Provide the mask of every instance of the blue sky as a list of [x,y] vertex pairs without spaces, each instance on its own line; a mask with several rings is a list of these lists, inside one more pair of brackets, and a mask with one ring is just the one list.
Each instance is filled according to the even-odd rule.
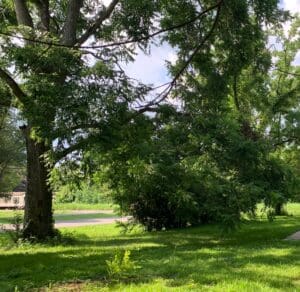
[[[139,53],[134,63],[129,64],[124,67],[129,76],[137,79],[145,83],[150,84],[154,84],[155,86],[169,82],[170,78],[165,67],[165,60],[173,61],[176,59],[176,55],[170,46],[166,44],[160,47],[152,47],[151,55],[146,55]],[[287,10],[291,11],[293,13],[300,12],[300,0],[280,0],[280,6]],[[295,62],[300,65],[300,53],[299,51]],[[286,29],[289,27],[287,25]]]

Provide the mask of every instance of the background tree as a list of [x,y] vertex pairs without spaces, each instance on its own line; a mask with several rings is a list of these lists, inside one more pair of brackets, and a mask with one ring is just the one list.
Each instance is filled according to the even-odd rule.
[[[101,158],[104,167],[100,171],[105,173],[104,177],[115,191],[114,198],[124,211],[131,215],[150,230],[157,229],[179,227],[213,221],[222,222],[225,226],[232,227],[239,223],[244,213],[254,213],[257,203],[263,200],[271,207],[279,196],[289,198],[291,194],[290,186],[292,182],[291,172],[272,153],[274,149],[266,133],[266,125],[262,126],[258,121],[261,116],[271,110],[265,99],[270,97],[269,73],[271,69],[271,53],[268,49],[268,36],[264,28],[265,22],[270,26],[279,26],[286,15],[278,9],[275,1],[271,3],[253,2],[252,6],[244,1],[220,1],[205,17],[182,28],[168,33],[166,38],[178,51],[178,62],[169,69],[175,78],[158,101],[166,101],[167,94],[174,88],[173,95],[180,102],[179,106],[161,106],[156,109],[157,114],[155,118],[145,117],[138,123],[144,126],[142,131],[133,126],[132,134],[124,133],[123,143]],[[199,2],[174,1],[165,3],[163,25],[171,26],[179,19],[184,22],[195,17],[199,8]],[[153,107],[155,101],[149,104]]]
[[[294,62],[300,46],[299,30],[300,24],[300,20],[299,15],[296,15],[291,22],[290,28],[287,32],[282,29],[278,29],[273,33],[277,35],[276,42],[272,54],[274,62],[269,82],[270,84],[270,93],[267,100],[268,105],[265,117],[268,122],[266,128],[273,147],[273,156],[285,163],[285,168],[290,168],[291,173],[290,175],[293,180],[289,187],[291,189],[294,196],[298,193],[299,187],[299,175],[297,159],[297,155],[299,146],[300,132],[300,110],[299,106],[300,102],[300,84],[299,80],[300,75],[299,66]],[[286,203],[288,198],[285,194],[279,194],[274,202],[275,214],[278,215],[284,214],[284,203]]]
[[[273,85],[279,81],[270,74],[272,69],[271,54],[267,47],[268,36],[262,26],[261,21],[264,17],[269,26],[276,30],[278,37],[283,35],[280,21],[276,21],[276,15],[280,20],[279,11],[273,8],[275,3],[269,3],[263,9],[260,3],[254,3],[252,16],[246,4],[241,1],[233,1],[224,5],[224,11],[230,13],[232,17],[228,19],[220,15],[221,30],[227,28],[220,39],[215,38],[215,43],[199,56],[199,61],[195,55],[194,62],[190,62],[190,70],[186,70],[188,74],[178,90],[178,94],[184,94],[185,108],[191,112],[195,112],[195,108],[199,108],[197,115],[205,115],[209,119],[217,123],[226,124],[226,114],[231,113],[227,120],[240,125],[236,128],[243,134],[238,138],[238,132],[234,136],[220,125],[216,125],[217,129],[214,133],[216,153],[215,158],[221,168],[227,167],[228,176],[232,176],[232,172],[239,174],[239,183],[245,184],[250,182],[256,185],[261,194],[265,194],[266,198],[265,202],[274,206],[276,201],[280,203],[286,201],[292,195],[291,188],[293,178],[287,166],[273,152],[272,142],[266,139],[267,127],[262,127],[262,115],[267,115],[273,107],[269,102],[274,96]],[[289,36],[285,38],[282,54],[286,55],[285,63],[293,62],[299,46],[299,41],[297,37],[297,20]],[[299,92],[297,80],[290,75],[286,84],[285,97],[276,92],[277,98],[286,99],[285,104],[300,104],[294,93]],[[186,40],[180,39],[179,32],[170,32],[174,46],[178,41],[180,53],[184,53],[188,49]],[[203,104],[200,105],[199,99],[205,99],[208,111],[203,111]],[[294,120],[293,120],[293,130],[298,129]],[[268,117],[269,125],[274,117]],[[232,125],[228,124],[227,126],[233,129]],[[274,136],[273,131],[269,138]],[[180,59],[178,64],[180,69]],[[290,49],[286,49],[288,45]]]
[[2,125],[0,132],[0,143],[1,147],[0,152],[0,192],[10,192],[19,184],[21,180],[25,175],[25,161],[26,157],[25,152],[25,146],[20,132],[15,123],[15,120],[7,116],[5,120]]
[[16,123],[16,114],[10,110],[11,98],[11,94],[5,88],[1,82],[0,85],[0,93],[2,97],[1,99],[0,112],[0,181],[0,193],[11,192],[15,186],[19,183],[21,179],[25,174],[24,170],[25,166],[25,146],[19,130]]
[[[51,165],[92,142],[109,140],[114,128],[119,126],[120,122],[125,116],[131,102],[145,93],[144,86],[133,86],[133,82],[117,66],[118,61],[132,61],[132,53],[135,46],[118,44],[126,40],[135,44],[137,37],[142,39],[137,43],[145,50],[149,32],[153,25],[156,1],[113,1],[106,7],[102,1],[80,1],[76,0],[62,1],[33,1],[17,0],[13,1],[5,0],[1,6],[1,22],[0,26],[1,42],[1,52],[0,77],[5,86],[10,89],[15,99],[13,103],[22,113],[26,122],[21,128],[26,139],[27,155],[27,189],[25,202],[24,237],[36,237],[41,239],[54,234],[52,212],[52,192],[47,182]],[[46,154],[52,158],[46,162]],[[57,144],[53,148],[53,140]],[[90,45],[83,45],[86,41]],[[112,42],[117,44],[107,45]]]
[[[185,181],[198,181],[202,178],[205,189],[194,191],[200,199],[199,194],[211,193],[213,198],[226,197],[226,193],[235,195],[221,201],[223,208],[212,214],[220,214],[227,209],[225,221],[236,222],[240,212],[252,209],[256,201],[247,202],[251,196],[246,197],[241,209],[237,188],[245,187],[245,179],[249,173],[255,173],[254,161],[262,161],[260,151],[264,146],[251,128],[251,124],[240,116],[236,118],[230,109],[235,80],[247,66],[254,62],[257,69],[268,70],[267,56],[261,59],[255,57],[262,51],[266,51],[266,39],[263,30],[264,25],[274,25],[285,19],[285,14],[277,8],[278,1],[247,1],[243,0],[227,1],[153,1],[113,0],[106,6],[100,1],[44,1],[5,0],[2,7],[0,31],[1,39],[1,52],[0,77],[16,98],[13,103],[22,113],[26,122],[21,128],[26,139],[27,153],[27,174],[28,182],[23,236],[42,238],[54,235],[52,212],[52,193],[47,181],[51,168],[58,162],[79,160],[85,155],[82,151],[96,144],[103,157],[107,156],[109,163],[118,163],[125,179],[130,164],[134,168],[144,154],[138,153],[132,139],[149,143],[150,150],[143,163],[148,171],[154,160],[149,158],[160,149],[165,151],[165,147],[179,147],[178,140],[187,141],[185,147],[194,151],[201,149],[197,162],[192,163],[183,150],[182,156],[165,153],[159,162],[161,167],[156,168],[154,177],[148,177],[150,182],[159,183],[162,194],[168,193],[187,194],[192,186],[184,186]],[[157,97],[150,101],[143,99],[150,89],[128,78],[119,65],[120,61],[131,62],[137,46],[144,51],[148,50],[149,39],[164,33],[164,39],[178,50],[178,62],[169,68],[173,79]],[[163,105],[172,91],[181,101],[181,109],[163,123],[157,120],[165,109],[175,111]],[[168,177],[167,182],[171,183],[171,175],[176,175],[183,187],[164,186],[160,178]],[[192,220],[176,220],[171,213],[171,220],[166,219],[170,226],[183,226]],[[196,166],[204,159],[210,174],[204,175]],[[245,166],[235,157],[236,151],[247,154]],[[111,186],[117,190],[129,188],[129,184],[117,185],[118,176],[110,176],[117,182]],[[143,116],[144,112],[160,112],[154,118]],[[219,190],[211,189],[212,182],[221,186]],[[133,156],[127,157],[130,147],[134,147]],[[177,126],[186,132],[175,134]],[[162,228],[167,223],[159,223],[155,228]],[[144,190],[139,189],[134,195],[140,195]],[[179,139],[176,134],[186,136]],[[156,194],[150,189],[149,194]],[[149,188],[154,184],[148,182]]]

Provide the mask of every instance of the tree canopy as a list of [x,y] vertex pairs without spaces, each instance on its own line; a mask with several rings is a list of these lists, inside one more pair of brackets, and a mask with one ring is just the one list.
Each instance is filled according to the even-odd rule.
[[[281,32],[286,55],[277,51],[276,71],[272,70],[272,52],[268,47],[268,30],[280,31],[283,22],[289,18],[288,13],[279,9],[277,0],[247,0],[155,1],[113,0],[109,2],[74,0],[62,1],[4,0],[0,20],[0,77],[10,104],[20,112],[25,122],[21,129],[26,138],[28,187],[26,197],[24,236],[41,238],[53,235],[52,204],[52,192],[47,182],[54,165],[66,166],[91,164],[88,153],[94,153],[95,160],[92,165],[110,185],[121,208],[150,229],[170,228],[211,221],[220,221],[229,226],[237,225],[243,212],[253,212],[257,203],[262,200],[272,206],[279,201],[284,202],[289,197],[290,173],[274,150],[277,143],[297,142],[299,133],[295,108],[299,104],[296,97],[299,84],[292,77],[298,69],[291,68],[299,40],[290,43]],[[128,77],[122,67],[122,62],[133,62],[137,47],[147,54],[153,42],[168,42],[176,50],[178,58],[175,64],[167,65],[173,80],[151,99],[149,95],[155,89]],[[281,135],[275,139],[276,128]],[[172,98],[179,100],[175,105]]]
[[[11,192],[18,184],[25,174],[25,162],[26,158],[24,141],[18,128],[15,113],[11,112],[9,108],[9,103],[3,105],[0,109],[0,175],[0,194],[6,194],[6,192]],[[10,96],[8,95],[4,95],[5,97]]]

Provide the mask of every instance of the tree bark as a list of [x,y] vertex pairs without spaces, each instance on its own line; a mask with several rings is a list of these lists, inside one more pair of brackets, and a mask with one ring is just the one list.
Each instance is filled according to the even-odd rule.
[[80,14],[80,10],[83,4],[83,0],[69,0],[66,19],[65,24],[63,30],[63,34],[62,38],[61,43],[65,45],[70,46],[74,45],[76,42],[76,38],[77,24]]
[[25,198],[25,210],[24,219],[23,238],[35,238],[40,240],[45,239],[48,237],[53,237],[55,234],[52,210],[52,192],[47,183],[49,172],[43,157],[48,149],[44,142],[38,142],[30,137],[30,127],[23,126],[22,130],[26,139],[27,159],[27,186]]
[[274,212],[276,216],[281,216],[286,215],[285,208],[284,209],[285,205],[282,203],[278,203],[275,205]]
[[35,3],[39,12],[40,22],[39,28],[42,30],[47,31],[49,31],[50,25],[50,21],[49,4],[49,0],[38,0],[40,1],[36,1]]
[[27,5],[26,0],[15,0],[14,2],[15,8],[18,24],[27,26],[32,27],[33,27],[33,22],[31,17],[29,13]]

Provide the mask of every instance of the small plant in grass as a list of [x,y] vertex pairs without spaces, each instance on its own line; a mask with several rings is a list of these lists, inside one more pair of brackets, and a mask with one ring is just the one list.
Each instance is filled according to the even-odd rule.
[[141,231],[146,229],[141,225],[139,225],[137,221],[133,218],[129,218],[128,220],[124,222],[122,221],[117,220],[116,223],[117,227],[120,228],[120,234],[124,235],[129,234],[134,234],[135,232],[138,233],[143,232]]
[[23,220],[22,216],[19,212],[15,212],[13,218],[12,218],[9,223],[13,226],[12,230],[6,230],[9,236],[14,243],[18,243],[20,240],[22,236],[22,228]]
[[130,255],[131,255],[131,251],[127,250],[124,251],[124,254],[122,251],[118,250],[114,256],[112,260],[106,260],[108,278],[117,280],[134,277],[133,276],[134,271],[138,268],[135,263],[135,262],[131,260]]

